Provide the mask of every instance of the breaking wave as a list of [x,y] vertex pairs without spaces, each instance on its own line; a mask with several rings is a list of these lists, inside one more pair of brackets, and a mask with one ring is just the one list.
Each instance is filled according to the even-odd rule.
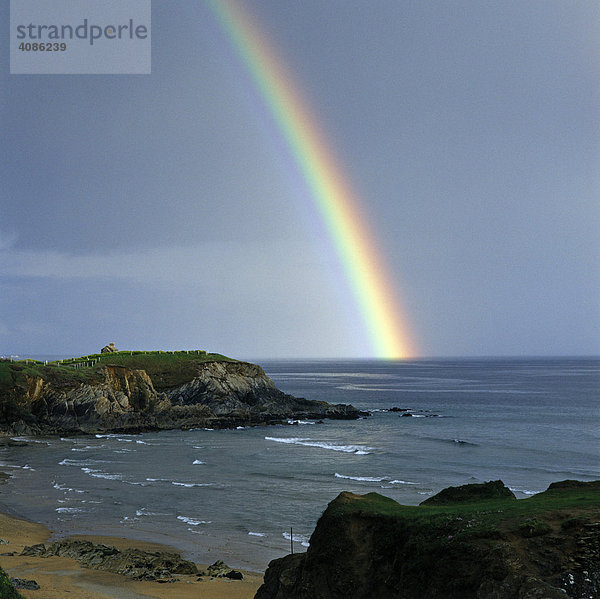
[[303,438],[264,437],[266,440],[288,444],[319,448],[338,452],[351,453],[357,455],[367,455],[376,448],[358,445],[336,445],[331,443],[311,440]]

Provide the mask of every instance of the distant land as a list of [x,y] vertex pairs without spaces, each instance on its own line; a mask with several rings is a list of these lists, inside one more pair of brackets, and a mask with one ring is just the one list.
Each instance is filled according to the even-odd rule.
[[1,359],[0,364],[0,433],[11,435],[68,434],[119,432],[138,432],[164,429],[205,427],[216,428],[287,423],[291,419],[354,419],[362,414],[354,407],[341,404],[336,405],[293,397],[280,391],[260,366],[200,350],[164,351],[118,350],[110,343],[99,353],[69,359],[53,361]]

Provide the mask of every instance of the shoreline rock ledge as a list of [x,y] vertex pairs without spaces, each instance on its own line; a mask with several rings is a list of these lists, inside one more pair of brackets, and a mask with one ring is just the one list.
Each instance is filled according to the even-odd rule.
[[84,357],[73,362],[58,364],[0,362],[0,434],[17,435],[86,434],[113,432],[138,432],[178,428],[185,429],[200,427],[223,428],[285,423],[290,419],[355,419],[366,414],[351,406],[297,398],[280,391],[260,366],[198,351],[194,352],[111,352]]

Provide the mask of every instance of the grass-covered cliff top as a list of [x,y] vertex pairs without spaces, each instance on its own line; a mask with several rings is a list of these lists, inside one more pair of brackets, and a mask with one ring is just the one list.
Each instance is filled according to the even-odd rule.
[[92,354],[74,358],[47,362],[35,360],[0,360],[0,394],[16,386],[27,385],[27,377],[39,377],[58,386],[71,387],[83,382],[93,383],[98,378],[99,366],[121,366],[133,369],[146,370],[158,390],[175,386],[192,379],[199,363],[218,361],[236,361],[220,354],[210,353],[203,350],[153,351],[128,350],[109,353]]
[[547,490],[525,499],[518,499],[499,481],[479,485],[467,485],[455,488],[458,492],[453,500],[443,500],[443,492],[435,497],[442,497],[442,501],[427,501],[417,506],[406,506],[377,493],[362,495],[343,493],[329,505],[326,514],[335,519],[355,515],[390,518],[399,522],[406,522],[408,526],[447,530],[447,534],[469,538],[497,538],[507,535],[515,535],[526,538],[548,534],[557,528],[562,529],[587,523],[600,522],[600,481],[587,482],[565,481],[551,484]]

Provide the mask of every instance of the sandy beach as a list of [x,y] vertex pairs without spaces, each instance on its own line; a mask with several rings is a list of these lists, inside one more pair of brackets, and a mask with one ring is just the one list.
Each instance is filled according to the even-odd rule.
[[[124,576],[81,567],[76,560],[60,557],[49,558],[21,556],[21,552],[25,546],[46,542],[51,538],[52,532],[42,525],[26,521],[4,513],[0,513],[0,538],[5,541],[0,547],[0,566],[12,577],[36,581],[41,588],[37,590],[18,590],[26,599],[143,599],[147,598],[166,599],[225,599],[252,599],[262,582],[262,575],[244,571],[244,580],[234,580],[215,578],[177,575],[178,582],[160,583],[152,581],[137,581]],[[115,537],[93,536],[73,537],[114,546],[119,549],[136,548],[147,551],[178,551],[167,546]],[[206,568],[206,564],[199,564],[200,569]]]

